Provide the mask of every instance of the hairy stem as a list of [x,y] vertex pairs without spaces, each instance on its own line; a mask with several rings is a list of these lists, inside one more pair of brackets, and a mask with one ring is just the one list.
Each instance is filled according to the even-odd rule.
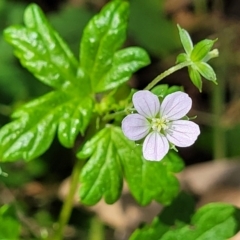
[[183,62],[185,63],[181,63],[174,66],[165,71],[152,80],[152,82],[147,85],[144,89],[146,90],[150,90],[151,89],[158,83],[163,79],[168,76],[177,71],[185,67],[190,65],[190,62]]
[[63,238],[64,233],[64,229],[69,220],[69,219],[71,215],[73,202],[74,196],[76,192],[78,185],[79,181],[79,177],[83,164],[84,166],[84,162],[83,160],[79,160],[77,159],[76,163],[73,169],[73,171],[71,177],[71,182],[69,192],[63,204],[62,210],[61,210],[58,223],[57,229],[55,235],[53,239],[56,240],[62,240]]

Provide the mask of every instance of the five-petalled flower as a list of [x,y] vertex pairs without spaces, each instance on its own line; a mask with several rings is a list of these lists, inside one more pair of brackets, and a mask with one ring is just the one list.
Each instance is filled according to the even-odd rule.
[[179,91],[170,94],[165,97],[161,103],[156,95],[147,90],[137,91],[133,96],[133,104],[137,113],[130,114],[123,119],[122,124],[122,129],[125,136],[130,140],[137,141],[145,138],[143,142],[143,155],[146,160],[159,161],[167,154],[170,148],[174,146],[183,147],[188,147],[194,143],[200,133],[199,126],[195,123],[191,121],[183,119],[189,111],[192,105],[192,101],[188,94]]

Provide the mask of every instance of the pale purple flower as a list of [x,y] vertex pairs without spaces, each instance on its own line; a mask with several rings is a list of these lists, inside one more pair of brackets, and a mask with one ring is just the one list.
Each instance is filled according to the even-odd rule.
[[188,147],[194,143],[200,133],[199,126],[195,123],[188,120],[181,120],[189,111],[192,105],[192,101],[188,94],[179,91],[168,95],[164,99],[161,104],[157,96],[149,91],[145,90],[136,92],[133,96],[133,103],[134,107],[138,113],[130,114],[123,119],[122,124],[122,129],[125,136],[130,140],[137,141],[145,138],[143,142],[143,155],[146,160],[159,161],[168,153],[170,147],[176,146],[181,147]]

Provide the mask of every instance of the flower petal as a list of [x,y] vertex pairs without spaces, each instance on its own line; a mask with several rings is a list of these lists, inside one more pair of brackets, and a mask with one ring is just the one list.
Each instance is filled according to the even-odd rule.
[[157,132],[153,131],[148,135],[144,141],[143,146],[143,155],[146,160],[156,161],[160,161],[167,153],[169,149],[169,144],[165,136]]
[[133,96],[133,104],[138,113],[148,118],[152,118],[155,117],[158,112],[159,114],[160,107],[160,103],[158,97],[154,94],[147,90],[137,91]]
[[199,126],[195,123],[187,120],[176,120],[178,121],[173,121],[169,128],[166,132],[166,136],[169,141],[170,142],[179,147],[187,147],[193,144],[196,140],[200,132]]
[[185,116],[189,111],[192,105],[192,101],[188,94],[179,91],[168,95],[168,96],[165,97],[161,105],[160,110],[160,115],[170,120],[176,120],[181,118]]
[[131,140],[135,141],[144,138],[148,133],[151,127],[149,122],[146,118],[139,114],[131,114],[127,116],[122,120],[122,130],[125,136]]

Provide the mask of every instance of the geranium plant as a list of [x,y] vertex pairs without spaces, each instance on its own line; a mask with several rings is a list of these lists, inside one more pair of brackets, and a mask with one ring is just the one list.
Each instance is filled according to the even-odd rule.
[[[24,15],[24,25],[11,26],[5,30],[4,35],[7,42],[13,46],[14,53],[24,67],[30,71],[37,79],[51,87],[52,91],[23,105],[13,113],[11,122],[2,127],[0,131],[0,161],[33,160],[42,154],[50,147],[55,135],[63,146],[67,148],[76,147],[77,137],[81,136],[81,144],[77,146],[76,161],[71,178],[71,186],[60,216],[55,235],[48,238],[58,240],[63,239],[63,230],[69,219],[71,213],[73,196],[80,181],[79,201],[83,204],[93,205],[103,198],[109,205],[118,200],[125,180],[132,195],[139,204],[144,206],[154,200],[167,206],[151,225],[135,231],[130,239],[165,239],[207,239],[211,235],[211,239],[226,239],[234,235],[238,229],[235,207],[225,204],[211,204],[200,209],[195,213],[189,210],[189,198],[180,194],[179,182],[173,173],[181,171],[185,165],[177,152],[177,147],[187,147],[194,144],[200,132],[199,126],[186,116],[191,108],[192,100],[181,88],[158,84],[165,77],[182,68],[187,67],[192,81],[201,92],[203,77],[216,83],[216,76],[213,69],[208,63],[210,59],[218,56],[218,51],[212,48],[215,40],[204,40],[194,45],[187,31],[178,26],[180,38],[185,52],[178,56],[175,65],[153,79],[145,89],[139,91],[128,87],[128,81],[135,72],[150,63],[148,53],[142,48],[133,46],[122,48],[126,35],[128,20],[129,5],[127,1],[115,0],[109,2],[101,11],[93,17],[85,28],[80,44],[79,58],[77,59],[63,40],[48,22],[40,8],[35,4],[29,4]],[[226,231],[218,231],[220,224]],[[221,211],[221,218],[214,217]],[[0,218],[5,218],[5,211]],[[166,216],[171,221],[165,221]],[[175,208],[175,214],[171,214]]]

